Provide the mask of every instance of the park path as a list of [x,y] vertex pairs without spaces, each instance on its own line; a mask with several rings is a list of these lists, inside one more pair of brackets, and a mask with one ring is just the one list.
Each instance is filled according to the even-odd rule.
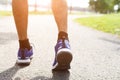
[[[71,70],[68,72],[51,72],[51,69],[54,57],[54,45],[56,44],[57,36],[57,29],[56,25],[54,21],[54,17],[50,15],[45,15],[39,16],[41,15],[37,15],[35,16],[29,16],[29,25],[28,32],[30,40],[31,43],[35,45],[34,52],[34,57],[32,61],[30,66],[26,67],[20,67],[16,65],[15,66],[16,58],[17,54],[18,44],[15,26],[14,24],[13,17],[1,17],[0,20],[0,80],[120,80],[120,39],[115,35],[105,33],[98,31],[82,26],[78,25],[77,23],[73,22],[74,16],[69,16],[69,22],[68,20],[69,29],[68,31],[72,50],[74,59],[73,60],[71,64]],[[80,17],[82,16],[78,16],[76,17]]]

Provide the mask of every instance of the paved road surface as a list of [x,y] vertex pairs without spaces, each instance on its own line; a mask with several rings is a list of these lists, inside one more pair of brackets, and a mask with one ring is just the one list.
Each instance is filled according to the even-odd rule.
[[53,63],[54,55],[54,45],[56,44],[57,36],[57,29],[53,16],[47,15],[42,16],[36,15],[38,16],[30,16],[29,19],[29,28],[28,30],[29,36],[31,43],[35,45],[34,53],[34,57],[30,66],[26,67],[20,67],[16,65],[15,65],[17,53],[18,45],[17,37],[14,24],[13,17],[4,17],[0,18],[0,80],[120,80],[120,40],[117,36],[101,32],[81,26],[76,23],[75,23],[71,20],[75,17],[69,15],[69,23],[68,21],[69,27],[69,36],[73,54],[74,58],[71,65],[72,69],[68,72],[51,72],[51,64]]

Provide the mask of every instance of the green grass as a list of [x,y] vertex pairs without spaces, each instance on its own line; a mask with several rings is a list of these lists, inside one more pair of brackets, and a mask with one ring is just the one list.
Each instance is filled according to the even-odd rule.
[[[47,15],[52,14],[52,11],[48,10],[49,11],[36,11],[38,12],[33,11],[29,11],[29,14],[32,15]],[[0,11],[0,16],[11,16],[12,15],[12,11]],[[86,15],[84,14],[88,15],[91,15],[91,13],[79,12],[74,12],[72,11],[71,13],[69,12],[70,15]]]
[[[41,15],[52,14],[52,12],[50,11],[40,11],[34,12],[36,11],[30,11],[29,14],[32,15]],[[0,11],[0,16],[11,16],[12,14],[12,12],[10,11]]]
[[104,32],[115,34],[119,34],[120,36],[120,13],[116,14],[110,14],[97,17],[91,17],[83,18],[79,18],[75,19],[75,21],[82,25],[90,27]]
[[12,12],[10,11],[0,11],[0,16],[11,16],[12,14]]

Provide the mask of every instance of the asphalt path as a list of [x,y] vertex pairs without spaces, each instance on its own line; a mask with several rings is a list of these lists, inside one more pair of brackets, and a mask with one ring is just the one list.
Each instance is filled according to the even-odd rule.
[[0,80],[120,80],[120,39],[118,36],[106,33],[82,26],[77,23],[76,23],[72,20],[77,17],[84,17],[82,16],[69,16],[69,19],[68,24],[69,28],[68,30],[71,47],[73,55],[73,60],[71,64],[71,68],[69,71],[63,72],[53,72],[51,71],[54,58],[54,47],[56,43],[57,39],[57,35],[58,31],[56,26],[57,26],[52,15],[38,15],[34,16],[29,16],[28,35],[31,43],[34,47],[34,57],[30,65],[26,67],[21,67],[15,64],[16,63],[18,47],[18,39],[16,30],[13,18],[12,16],[8,17],[1,17],[0,20]]

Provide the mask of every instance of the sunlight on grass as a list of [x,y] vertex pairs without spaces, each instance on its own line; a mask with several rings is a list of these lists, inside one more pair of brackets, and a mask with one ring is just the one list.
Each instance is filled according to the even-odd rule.
[[[32,15],[41,15],[52,14],[52,12],[50,11],[40,11],[34,12],[36,11],[30,11],[29,14]],[[12,11],[0,11],[0,16],[11,16],[12,15]]]
[[12,12],[10,11],[0,11],[0,16],[11,16],[12,14]]
[[79,18],[75,19],[75,21],[82,25],[83,25],[94,28],[95,29],[106,32],[114,34],[120,33],[120,13],[118,14],[110,14],[102,16],[96,17],[91,17],[83,18]]

